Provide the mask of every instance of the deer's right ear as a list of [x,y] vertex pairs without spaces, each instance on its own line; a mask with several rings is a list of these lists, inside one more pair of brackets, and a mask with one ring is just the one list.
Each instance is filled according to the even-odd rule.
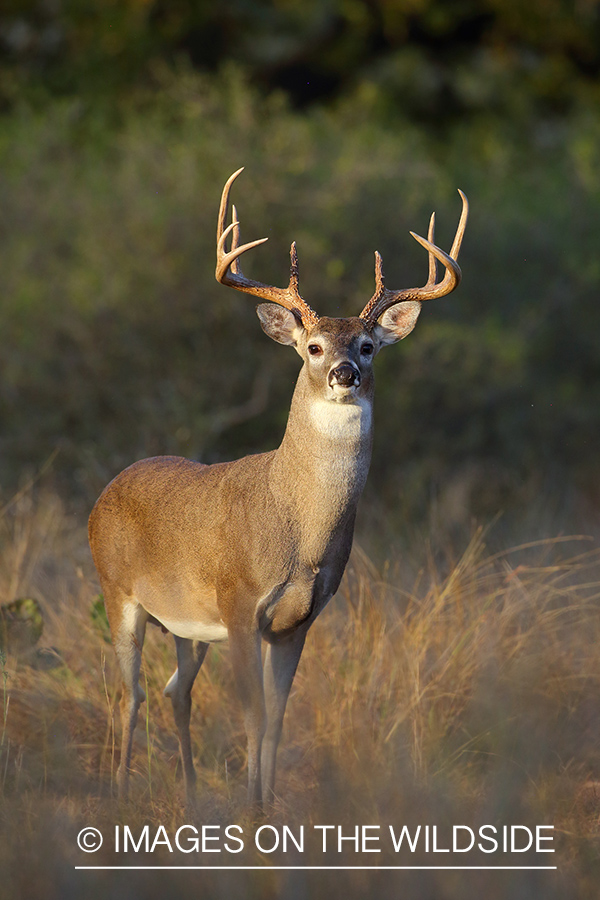
[[272,303],[262,303],[257,306],[256,311],[263,331],[274,340],[282,344],[296,346],[300,337],[305,331],[301,321],[295,316],[293,312],[279,305]]

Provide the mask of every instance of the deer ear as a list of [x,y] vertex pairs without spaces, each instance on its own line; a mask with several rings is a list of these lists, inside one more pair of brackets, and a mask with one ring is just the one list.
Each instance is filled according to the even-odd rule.
[[274,340],[282,344],[296,346],[300,337],[304,331],[303,323],[289,310],[274,303],[262,303],[255,308],[263,331]]
[[396,304],[384,312],[375,326],[374,334],[378,339],[381,346],[392,344],[406,337],[414,328],[422,306],[420,301],[410,300]]

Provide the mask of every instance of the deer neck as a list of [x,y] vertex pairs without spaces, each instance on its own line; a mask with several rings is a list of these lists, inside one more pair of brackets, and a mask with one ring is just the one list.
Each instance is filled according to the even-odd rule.
[[372,420],[372,393],[351,403],[336,402],[324,398],[312,388],[302,369],[294,392],[285,435],[273,461],[271,489],[277,496],[293,498],[293,502],[321,510],[324,526],[328,527],[331,519],[338,521],[349,513],[353,516],[367,477],[371,457],[373,425]]

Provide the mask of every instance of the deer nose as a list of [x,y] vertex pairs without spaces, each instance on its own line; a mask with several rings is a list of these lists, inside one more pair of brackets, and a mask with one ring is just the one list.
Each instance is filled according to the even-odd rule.
[[328,378],[329,386],[336,384],[346,387],[354,385],[358,386],[360,383],[360,372],[355,366],[348,362],[344,362],[330,371]]

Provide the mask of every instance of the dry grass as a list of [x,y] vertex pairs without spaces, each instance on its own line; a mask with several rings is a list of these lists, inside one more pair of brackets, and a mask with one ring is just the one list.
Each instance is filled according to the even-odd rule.
[[[468,872],[166,873],[92,873],[75,872],[74,865],[124,863],[107,849],[91,859],[77,850],[75,836],[82,825],[94,825],[109,834],[116,824],[163,826],[172,834],[183,823],[255,825],[245,807],[245,741],[225,646],[212,648],[194,689],[193,735],[199,778],[199,805],[194,814],[185,811],[171,708],[160,691],[174,668],[173,644],[156,629],[149,629],[142,678],[149,700],[136,734],[132,799],[120,808],[112,796],[118,757],[118,677],[104,619],[93,610],[97,589],[81,523],[70,517],[53,494],[34,496],[30,490],[4,511],[0,526],[0,590],[3,602],[28,595],[41,601],[46,623],[40,645],[56,647],[63,663],[50,670],[35,668],[36,658],[7,655],[0,663],[0,865],[3,873],[0,896],[43,898],[79,896],[84,887],[89,896],[157,897],[176,886],[180,897],[197,890],[200,875],[203,896],[323,896],[344,891],[352,897],[401,889],[407,896],[453,898],[484,892],[489,897],[595,897],[600,829],[600,723],[598,697],[600,670],[600,553],[589,540],[561,538],[490,556],[483,531],[477,532],[459,560],[429,563],[409,586],[393,560],[383,574],[356,548],[339,594],[312,630],[291,695],[280,754],[278,803],[269,821],[293,827],[340,823],[350,834],[356,824],[411,825],[554,824],[556,852],[550,861],[523,854],[511,864],[556,863],[559,872]],[[315,843],[297,862],[309,864],[428,865],[439,861],[423,853],[366,855],[323,853]],[[151,863],[215,864],[215,856],[155,853]],[[249,850],[220,864],[291,863],[283,855],[258,857]]]

